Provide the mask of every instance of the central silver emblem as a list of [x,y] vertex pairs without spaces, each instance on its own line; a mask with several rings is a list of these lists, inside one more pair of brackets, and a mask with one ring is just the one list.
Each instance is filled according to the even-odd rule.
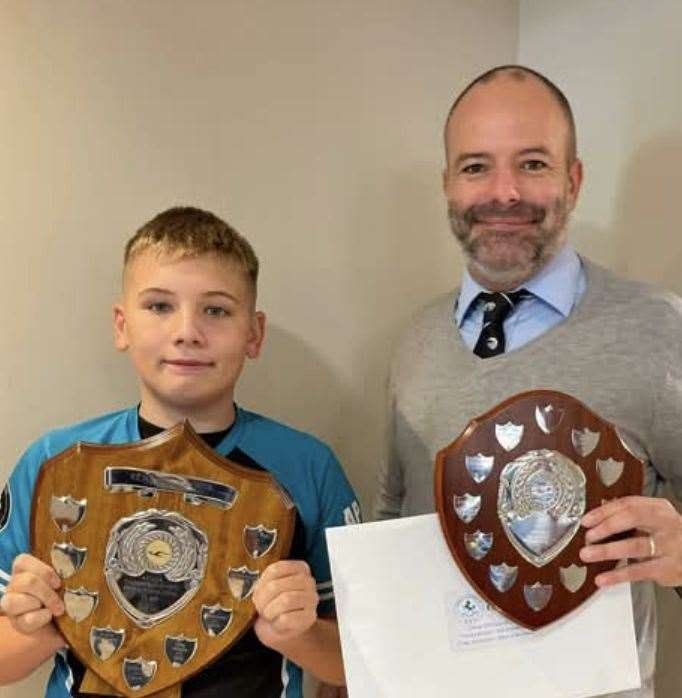
[[498,515],[507,537],[522,557],[537,567],[542,567],[558,555],[572,539],[580,525],[580,520],[585,511],[586,501],[586,478],[581,469],[568,458],[557,451],[543,449],[528,452],[507,464],[501,473],[498,497]]
[[111,529],[106,549],[104,570],[106,579],[113,596],[123,611],[140,627],[148,628],[174,614],[186,605],[195,594],[204,576],[208,552],[208,539],[205,533],[185,518],[174,512],[150,509],[119,520]]

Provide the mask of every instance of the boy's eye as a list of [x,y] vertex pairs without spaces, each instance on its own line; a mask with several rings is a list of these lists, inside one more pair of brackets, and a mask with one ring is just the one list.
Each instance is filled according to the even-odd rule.
[[540,160],[527,160],[522,163],[521,169],[528,171],[539,171],[544,169],[547,167],[546,163]]
[[166,302],[161,301],[157,302],[152,302],[147,304],[147,309],[155,313],[160,314],[166,313],[172,309],[170,304]]
[[205,309],[205,313],[210,316],[215,317],[223,317],[229,315],[228,311],[224,307],[218,306],[207,306]]

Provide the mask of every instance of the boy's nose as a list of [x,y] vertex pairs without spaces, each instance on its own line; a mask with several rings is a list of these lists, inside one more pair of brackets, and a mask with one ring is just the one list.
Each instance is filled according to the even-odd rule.
[[177,327],[175,329],[175,333],[174,344],[179,345],[185,344],[188,345],[199,346],[203,344],[205,339],[198,320],[194,314],[188,312],[179,315]]

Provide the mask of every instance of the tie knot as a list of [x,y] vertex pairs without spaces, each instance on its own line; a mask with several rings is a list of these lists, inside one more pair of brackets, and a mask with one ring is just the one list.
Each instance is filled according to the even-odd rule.
[[497,322],[503,322],[509,314],[522,299],[530,296],[530,293],[524,289],[512,292],[498,292],[492,293],[482,292],[478,294],[476,300],[483,305],[484,315],[484,323]]

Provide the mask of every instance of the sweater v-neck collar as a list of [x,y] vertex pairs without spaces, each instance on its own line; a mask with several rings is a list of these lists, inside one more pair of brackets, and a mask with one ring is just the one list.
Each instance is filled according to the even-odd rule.
[[[583,296],[566,319],[517,349],[495,356],[483,359],[474,354],[464,342],[457,326],[452,317],[452,302],[448,303],[444,308],[454,350],[464,357],[472,370],[479,372],[485,372],[507,364],[513,364],[519,359],[526,359],[534,353],[543,351],[546,344],[560,340],[562,334],[570,330],[574,323],[579,322],[584,314],[589,314],[593,306],[601,297],[605,283],[605,269],[580,256],[586,276],[587,283],[585,292]],[[454,298],[459,294],[459,288],[454,291]]]

